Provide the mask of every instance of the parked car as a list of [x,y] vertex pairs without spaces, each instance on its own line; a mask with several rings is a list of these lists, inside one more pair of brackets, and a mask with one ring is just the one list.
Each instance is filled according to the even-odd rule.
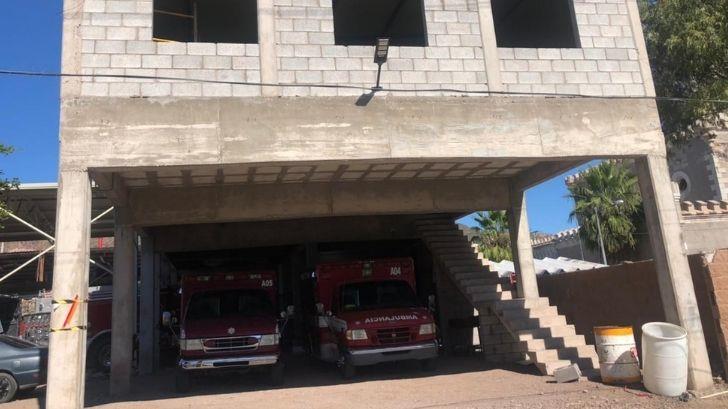
[[34,388],[45,383],[47,363],[47,348],[38,346],[30,342],[17,338],[5,335],[0,335],[0,403],[11,401],[15,396],[18,390]]

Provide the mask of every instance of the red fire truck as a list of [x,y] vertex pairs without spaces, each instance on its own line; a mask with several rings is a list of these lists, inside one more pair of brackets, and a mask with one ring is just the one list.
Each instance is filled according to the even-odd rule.
[[[276,273],[267,271],[261,272],[218,273],[206,275],[187,275],[182,278],[181,288],[178,372],[176,378],[177,391],[183,392],[190,388],[190,377],[192,373],[233,368],[237,370],[255,367],[268,368],[271,383],[280,384],[283,380],[283,364],[280,358],[279,338],[281,331],[279,327],[275,304],[276,296]],[[165,312],[163,322],[170,324],[170,314]]]
[[312,349],[323,361],[336,362],[345,378],[354,377],[357,366],[371,365],[388,361],[419,360],[425,369],[431,367],[438,354],[438,344],[436,340],[436,326],[431,312],[420,303],[416,295],[415,273],[413,260],[409,258],[392,258],[369,261],[336,262],[319,264],[316,268],[314,290],[317,313],[312,321]]
[[[106,372],[110,371],[111,349],[111,324],[112,290],[111,286],[89,287],[88,294],[89,301],[88,305],[87,344],[87,363],[93,368],[99,371]],[[16,328],[9,328],[8,333],[42,346],[47,346],[50,327],[50,317],[52,305],[52,293],[44,292],[38,296],[19,300],[15,315]]]

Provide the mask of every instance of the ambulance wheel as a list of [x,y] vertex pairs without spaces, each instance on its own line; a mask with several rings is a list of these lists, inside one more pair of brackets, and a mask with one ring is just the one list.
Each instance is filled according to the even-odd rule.
[[281,386],[284,382],[284,364],[280,361],[275,364],[271,366],[269,375],[270,377],[270,383],[274,386]]
[[428,358],[430,359],[425,359],[420,361],[420,365],[422,370],[428,372],[435,370],[436,366],[436,359],[434,358]]
[[176,392],[180,393],[184,393],[188,392],[191,388],[191,383],[190,374],[183,370],[178,370],[175,376],[175,388]]
[[101,373],[107,374],[110,372],[111,362],[111,338],[110,334],[106,334],[93,341],[88,353],[88,359],[94,369]]
[[356,375],[356,368],[348,359],[344,359],[343,363],[340,367],[341,374],[342,378],[348,380],[354,378]]

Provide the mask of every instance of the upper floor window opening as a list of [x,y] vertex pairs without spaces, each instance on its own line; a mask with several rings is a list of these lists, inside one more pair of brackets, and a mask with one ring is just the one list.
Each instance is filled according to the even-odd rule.
[[191,42],[226,43],[258,43],[257,12],[257,0],[154,0],[153,36],[155,40],[166,41]]
[[580,43],[572,0],[492,0],[491,2],[496,34],[497,47],[526,48],[580,48]]
[[333,8],[335,45],[375,45],[377,37],[386,37],[390,39],[390,45],[397,46],[427,46],[427,38],[423,0],[333,0]]

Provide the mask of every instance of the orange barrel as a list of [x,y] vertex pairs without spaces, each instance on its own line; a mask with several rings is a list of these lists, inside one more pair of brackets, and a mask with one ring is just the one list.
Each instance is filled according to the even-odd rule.
[[607,384],[622,384],[637,383],[641,381],[641,376],[638,357],[632,326],[601,326],[594,329],[596,349],[600,364],[600,370],[602,381]]

